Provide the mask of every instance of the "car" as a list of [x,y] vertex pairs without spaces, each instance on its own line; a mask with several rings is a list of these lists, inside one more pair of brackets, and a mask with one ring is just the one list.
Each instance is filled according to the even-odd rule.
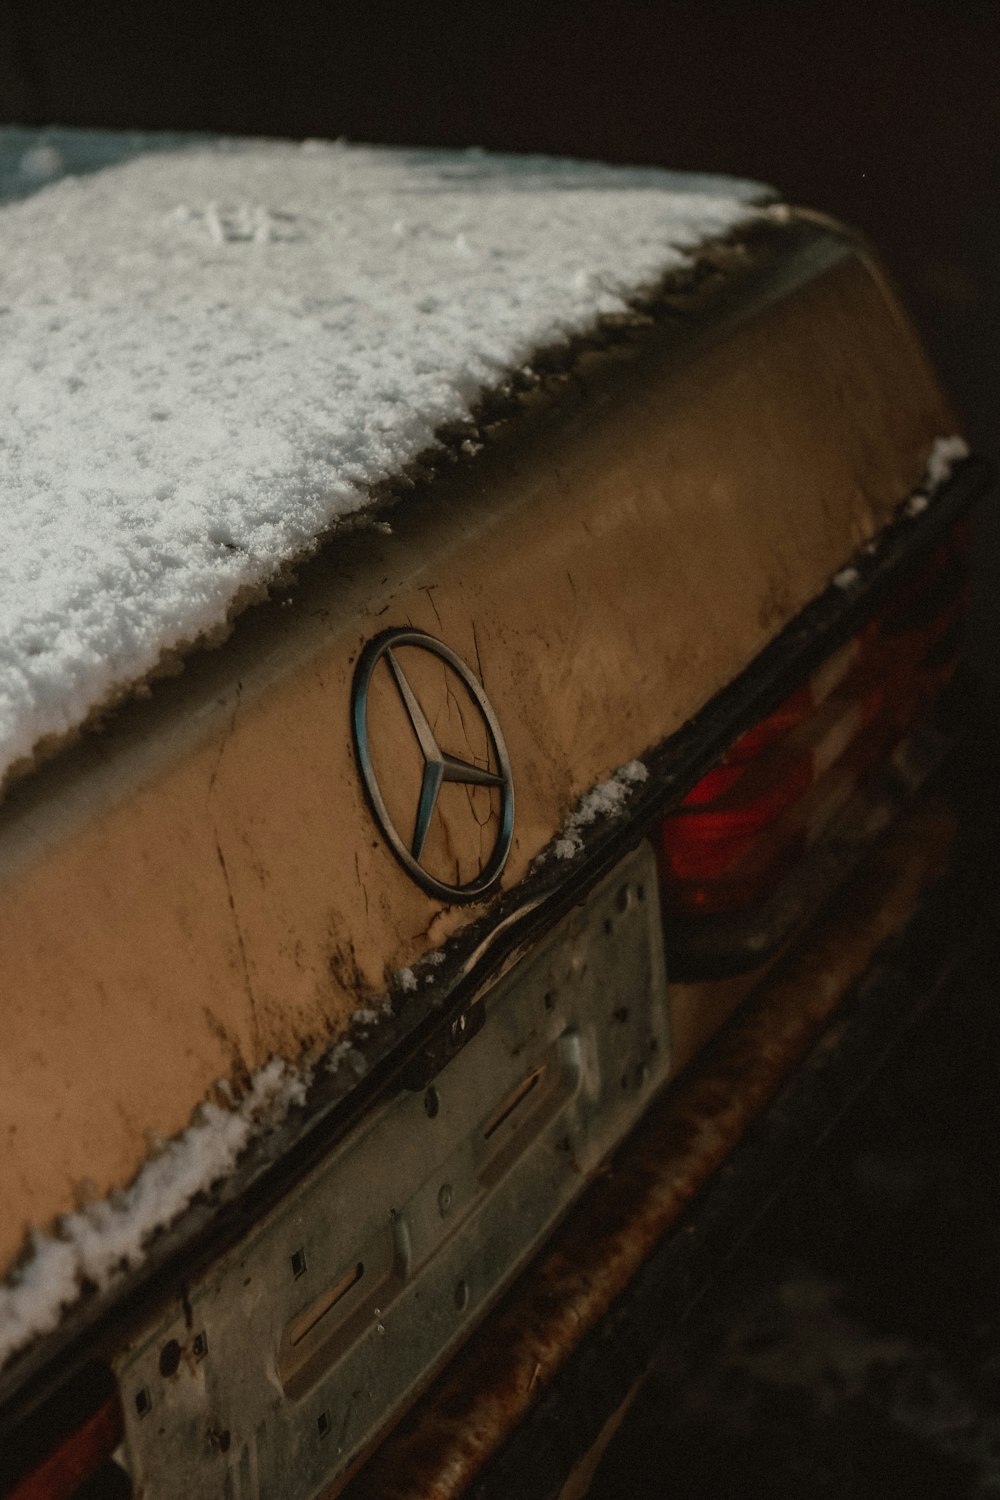
[[691,1202],[719,1170],[947,860],[955,818],[933,788],[951,738],[972,505],[990,488],[882,269],[858,236],[754,183],[537,158],[49,130],[3,134],[4,587],[2,881],[4,1221],[0,1234],[0,1403],[5,1494],[59,1496],[443,1495],[470,1492],[596,1328],[606,1326]]

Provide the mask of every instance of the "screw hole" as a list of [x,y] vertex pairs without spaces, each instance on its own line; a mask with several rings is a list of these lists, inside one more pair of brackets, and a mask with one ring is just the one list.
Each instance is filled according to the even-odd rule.
[[300,1278],[307,1271],[307,1265],[305,1253],[303,1248],[299,1248],[291,1255],[291,1266],[294,1279]]
[[195,1359],[199,1361],[206,1357],[208,1350],[207,1335],[203,1330],[194,1337],[192,1348]]
[[162,1377],[169,1378],[175,1374],[179,1366],[181,1358],[181,1347],[176,1339],[171,1339],[161,1350],[159,1358],[159,1369]]
[[440,1215],[444,1218],[449,1213],[452,1206],[453,1198],[453,1193],[450,1184],[446,1183],[439,1189],[438,1199],[438,1203]]
[[641,902],[645,900],[646,893],[644,884],[640,883],[636,887],[636,896],[638,901]]
[[630,893],[628,885],[624,885],[618,889],[616,897],[616,903],[619,911],[624,912],[628,909],[630,898]]
[[460,1312],[465,1310],[469,1301],[469,1290],[467,1282],[461,1278],[456,1285],[454,1294],[454,1298],[456,1309]]
[[137,1413],[140,1418],[144,1417],[148,1414],[152,1407],[152,1401],[148,1388],[143,1388],[136,1394],[135,1403]]
[[427,1117],[433,1119],[438,1115],[440,1108],[440,1100],[438,1092],[432,1085],[426,1091],[424,1099],[424,1106]]
[[553,1010],[555,1005],[555,994],[552,990],[545,992],[543,999],[544,1006],[547,1011]]
[[603,923],[603,932],[608,936],[612,935],[614,928],[614,924],[610,918],[606,918]]
[[317,1427],[320,1438],[324,1438],[329,1434],[332,1425],[329,1411],[325,1410],[319,1414],[317,1421]]

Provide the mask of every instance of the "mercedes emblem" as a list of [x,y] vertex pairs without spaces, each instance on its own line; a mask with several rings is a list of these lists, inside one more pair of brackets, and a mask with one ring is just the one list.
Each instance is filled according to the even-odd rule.
[[[513,835],[514,793],[508,754],[497,718],[478,678],[453,650],[425,632],[406,627],[387,630],[368,643],[361,655],[355,672],[352,701],[352,725],[357,761],[371,810],[393,853],[412,879],[430,894],[452,903],[474,901],[488,894],[498,880],[510,850]],[[442,785],[448,783],[495,788],[499,793],[499,827],[494,845],[477,874],[463,884],[450,884],[436,877],[421,863]],[[410,724],[423,762],[422,780],[409,841],[403,839],[392,821],[373,764],[368,720],[369,689],[381,663],[390,674]],[[414,648],[439,659],[461,684],[484,725],[490,750],[491,768],[480,766],[443,750],[398,657],[397,648]]]

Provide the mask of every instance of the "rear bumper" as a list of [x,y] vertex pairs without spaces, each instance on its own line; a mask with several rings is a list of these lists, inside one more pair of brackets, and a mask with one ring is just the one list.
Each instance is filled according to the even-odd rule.
[[[685,1317],[773,1199],[876,1073],[885,1056],[946,983],[968,946],[955,941],[953,919],[963,903],[955,877],[943,881],[955,820],[942,800],[927,798],[903,819],[868,860],[858,878],[798,947],[775,967],[707,1053],[656,1104],[536,1263],[346,1492],[352,1500],[443,1500],[447,1497],[555,1496],[613,1412],[626,1398],[657,1345]],[[890,936],[911,923],[893,952],[880,953]]]

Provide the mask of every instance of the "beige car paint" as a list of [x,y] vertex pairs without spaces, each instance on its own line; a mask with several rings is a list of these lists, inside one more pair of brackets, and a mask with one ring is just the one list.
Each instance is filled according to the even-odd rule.
[[[484,909],[444,908],[407,877],[381,837],[362,794],[350,733],[351,676],[363,645],[386,626],[413,625],[449,644],[480,677],[507,740],[517,797],[514,841],[502,884],[518,883],[585,790],[669,735],[742,668],[891,516],[920,481],[933,440],[956,427],[921,351],[897,309],[846,239],[825,236],[800,254],[796,273],[698,338],[653,336],[635,356],[581,356],[564,406],[525,423],[396,508],[391,536],[375,530],[329,543],[287,594],[246,615],[226,645],[192,659],[184,673],[12,789],[0,819],[0,986],[4,1020],[0,1107],[5,1213],[0,1224],[0,1267],[11,1263],[29,1225],[48,1226],[81,1197],[128,1183],[157,1139],[178,1133],[221,1077],[238,1082],[275,1053],[292,1059],[342,1033],[356,1007],[385,994],[394,974]],[[495,834],[495,793],[446,787],[427,860],[446,878],[474,876]],[[419,767],[413,733],[384,672],[373,684],[372,739],[383,786],[404,838],[414,813]],[[443,749],[470,759],[487,751],[443,666],[410,652],[406,668]]]

